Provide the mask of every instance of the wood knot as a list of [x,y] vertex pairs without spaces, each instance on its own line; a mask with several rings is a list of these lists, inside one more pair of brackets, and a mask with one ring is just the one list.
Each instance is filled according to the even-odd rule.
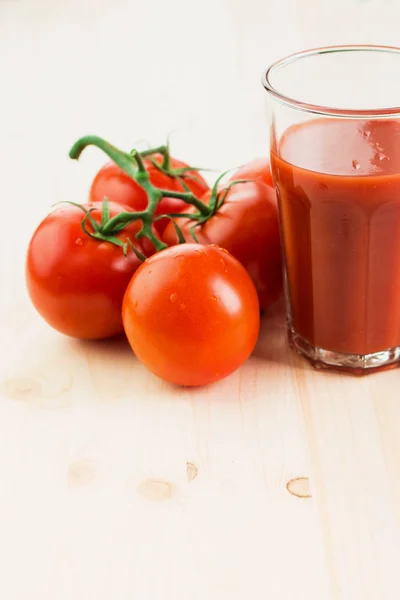
[[198,473],[198,469],[195,464],[194,464],[190,462],[186,462],[186,471],[188,484],[192,481],[197,477]]
[[40,383],[33,378],[25,377],[16,377],[4,381],[1,386],[1,392],[10,399],[18,401],[26,401],[35,400],[40,396],[42,391]]
[[309,478],[307,477],[299,477],[290,480],[286,486],[288,491],[293,495],[300,498],[311,498],[312,496]]
[[173,489],[172,485],[167,482],[151,480],[146,481],[141,483],[138,487],[138,491],[141,496],[147,500],[154,502],[162,502],[170,499],[172,495]]
[[92,459],[82,459],[71,463],[68,468],[67,475],[68,486],[71,488],[81,487],[87,484],[95,478],[96,472],[96,462]]

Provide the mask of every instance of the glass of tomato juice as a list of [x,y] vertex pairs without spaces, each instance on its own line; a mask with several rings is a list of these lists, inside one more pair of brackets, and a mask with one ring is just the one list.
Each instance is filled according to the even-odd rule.
[[271,128],[271,168],[277,192],[284,252],[285,277],[289,338],[292,346],[317,366],[362,374],[400,364],[400,48],[380,46],[336,46],[305,51],[288,57],[272,65],[262,80],[267,93]]

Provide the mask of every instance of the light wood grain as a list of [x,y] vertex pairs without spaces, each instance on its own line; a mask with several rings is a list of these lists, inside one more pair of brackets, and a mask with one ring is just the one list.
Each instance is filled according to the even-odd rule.
[[295,600],[379,600],[396,598],[400,552],[400,512],[399,371],[393,371],[360,379],[317,372],[288,350],[282,308],[263,318],[261,336],[253,357],[235,374],[214,386],[193,390],[170,387],[147,372],[122,340],[93,344],[69,340],[48,329],[31,307],[24,288],[24,254],[30,234],[52,203],[67,199],[82,201],[102,156],[93,149],[76,165],[66,158],[70,144],[83,133],[99,133],[128,148],[141,140],[159,143],[170,131],[176,155],[223,170],[266,150],[267,134],[259,72],[282,54],[307,46],[346,41],[364,41],[398,43],[398,5],[394,2],[342,0],[335,3],[205,0],[200,4],[178,0],[170,2],[86,1],[0,0],[0,135],[1,193],[0,272],[1,276],[0,453],[0,597],[9,600],[205,600]]

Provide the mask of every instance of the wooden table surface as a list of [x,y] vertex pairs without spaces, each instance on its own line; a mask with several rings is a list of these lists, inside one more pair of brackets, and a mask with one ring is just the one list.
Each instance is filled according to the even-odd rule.
[[65,338],[47,327],[30,306],[24,287],[24,255],[31,232],[52,204],[61,200],[84,201],[92,177],[104,159],[97,150],[89,150],[77,165],[66,157],[71,143],[83,133],[97,133],[126,148],[145,141],[160,144],[171,131],[174,154],[194,163],[224,169],[266,152],[267,130],[259,71],[282,54],[319,44],[348,41],[398,43],[399,8],[391,0],[283,1],[202,0],[201,5],[185,0],[86,1],[0,0],[0,78],[1,249],[0,480],[0,597],[9,600],[282,600],[377,600],[397,598],[400,554],[400,378],[397,370],[361,378],[316,372],[288,349],[281,309],[263,319],[259,343],[251,359],[237,373],[213,386],[193,390],[173,388],[147,372],[123,341],[84,343]]

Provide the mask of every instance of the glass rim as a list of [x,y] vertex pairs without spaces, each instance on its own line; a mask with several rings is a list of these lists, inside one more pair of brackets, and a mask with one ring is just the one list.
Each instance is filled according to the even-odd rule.
[[347,52],[376,52],[392,54],[398,54],[400,59],[400,47],[377,45],[336,45],[330,46],[320,47],[302,51],[291,54],[273,63],[262,75],[262,83],[265,89],[280,103],[300,111],[326,116],[349,117],[373,117],[377,118],[390,116],[400,117],[400,106],[394,107],[384,107],[376,109],[344,109],[331,106],[319,105],[301,101],[281,93],[273,86],[270,80],[271,76],[277,71],[285,67],[294,62],[310,57],[320,55]]

